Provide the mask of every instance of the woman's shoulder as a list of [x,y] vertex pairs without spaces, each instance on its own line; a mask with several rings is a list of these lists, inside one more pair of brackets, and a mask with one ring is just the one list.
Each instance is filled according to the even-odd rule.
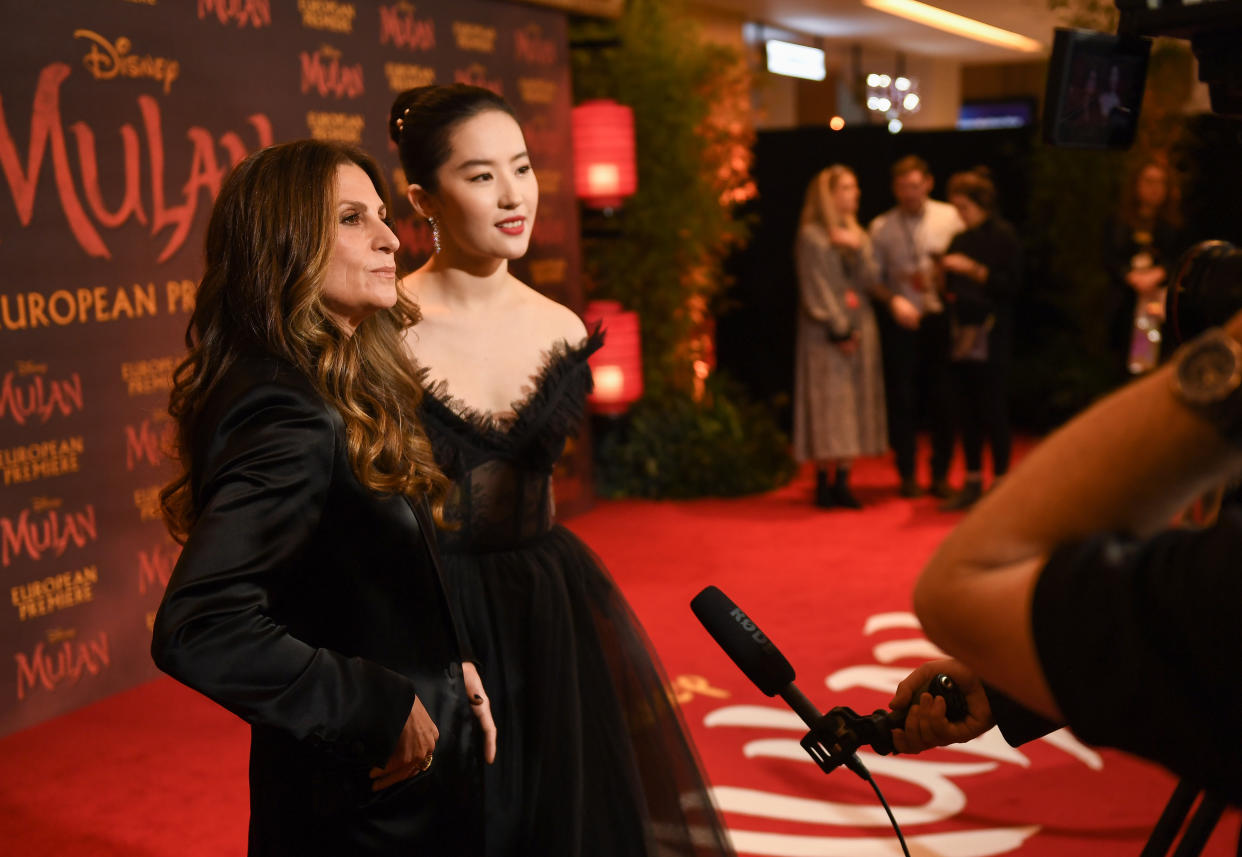
[[524,293],[523,298],[524,314],[527,318],[530,332],[546,343],[564,341],[572,345],[576,345],[588,336],[584,322],[573,310],[528,286],[523,284]]
[[300,467],[329,472],[343,436],[343,422],[339,414],[318,395],[309,379],[294,366],[276,357],[259,352],[239,354],[220,378],[209,395],[189,439],[199,466],[209,472],[238,456],[279,453],[298,459]]
[[1009,221],[998,214],[989,218],[988,223],[991,232],[1005,242],[1011,244],[1020,244],[1020,239],[1016,227]]
[[812,220],[799,225],[797,236],[798,242],[815,246],[826,247],[830,245],[830,239],[827,231],[821,223]]
[[291,362],[264,351],[256,349],[245,349],[238,352],[221,379],[221,386],[245,386],[286,388],[318,398],[310,379]]
[[308,377],[293,364],[274,355],[258,350],[247,350],[239,353],[217,383],[208,400],[207,413],[222,417],[231,413],[248,416],[266,411],[274,418],[281,414],[295,414],[320,419],[326,426],[335,423],[335,413],[323,400]]

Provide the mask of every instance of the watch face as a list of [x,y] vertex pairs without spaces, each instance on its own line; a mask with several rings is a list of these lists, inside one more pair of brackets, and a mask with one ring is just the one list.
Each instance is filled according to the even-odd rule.
[[1200,342],[1180,363],[1178,369],[1178,377],[1184,397],[1191,402],[1208,404],[1221,401],[1238,387],[1239,362],[1236,354],[1226,343],[1213,339]]

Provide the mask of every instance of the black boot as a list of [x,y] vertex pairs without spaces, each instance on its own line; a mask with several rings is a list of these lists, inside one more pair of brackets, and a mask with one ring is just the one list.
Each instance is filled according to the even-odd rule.
[[979,477],[968,477],[964,483],[961,490],[939,506],[940,511],[947,512],[964,511],[974,505],[982,496],[982,483]]
[[850,472],[849,468],[838,466],[835,479],[831,489],[836,505],[851,509],[861,509],[862,505],[849,488],[848,482]]
[[946,500],[952,497],[954,493],[946,477],[945,476],[934,477],[928,492],[929,494],[937,499]]
[[819,507],[824,508],[831,508],[837,505],[828,477],[827,471],[823,469],[816,469],[816,482],[814,504]]
[[913,475],[901,477],[899,492],[901,497],[906,498],[913,499],[921,497],[924,492]]

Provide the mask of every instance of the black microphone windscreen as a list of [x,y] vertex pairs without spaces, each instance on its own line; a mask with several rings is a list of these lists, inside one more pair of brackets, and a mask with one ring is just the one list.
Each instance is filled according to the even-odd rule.
[[752,620],[720,590],[714,586],[708,586],[691,601],[691,608],[699,620],[724,651],[753,683],[767,696],[774,696],[788,687],[795,679],[795,671],[788,661]]

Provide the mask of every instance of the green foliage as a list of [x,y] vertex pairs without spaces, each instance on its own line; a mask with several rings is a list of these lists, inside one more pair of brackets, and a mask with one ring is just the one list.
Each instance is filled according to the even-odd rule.
[[646,395],[612,431],[603,432],[596,445],[597,488],[606,496],[683,497],[742,494],[767,490],[787,480],[793,471],[787,439],[777,429],[772,410],[747,402],[740,389],[713,375],[696,397],[696,367],[711,363],[713,325],[706,309],[727,284],[721,268],[726,254],[749,236],[747,224],[735,215],[734,207],[755,193],[749,173],[754,132],[750,117],[750,78],[738,51],[703,40],[676,0],[629,0],[625,15],[617,22],[576,21],[571,28],[575,99],[611,98],[634,109],[639,190],[612,216],[587,215],[583,247],[584,269],[589,297],[613,299],[640,315]]
[[788,441],[775,426],[770,409],[748,401],[737,386],[716,375],[708,380],[706,393],[698,403],[690,397],[673,392],[644,397],[625,417],[597,434],[596,488],[603,497],[685,498],[703,496],[733,496],[765,491],[788,480],[796,469],[788,452]]
[[1023,359],[1014,371],[1015,402],[1037,403],[1039,412],[1014,414],[1018,423],[1036,429],[1046,429],[1080,410],[1118,381],[1115,357],[1107,350],[1106,333],[1109,317],[1109,284],[1103,262],[1107,225],[1117,209],[1123,153],[1036,146],[1031,162],[1031,187],[1027,236],[1038,236],[1037,243],[1027,249],[1033,263],[1026,284],[1042,316],[1037,327],[1047,333],[1037,341],[1023,343]]
[[589,296],[617,300],[640,315],[646,385],[657,389],[669,385],[689,391],[694,377],[687,349],[703,322],[700,311],[723,286],[722,261],[729,248],[747,238],[747,226],[733,215],[732,204],[746,197],[753,129],[747,117],[749,82],[744,63],[735,50],[703,41],[674,0],[632,0],[620,21],[576,23],[570,37],[576,42],[617,40],[613,47],[573,50],[575,100],[611,98],[634,109],[639,189],[607,223],[606,237],[587,237],[582,248]]

